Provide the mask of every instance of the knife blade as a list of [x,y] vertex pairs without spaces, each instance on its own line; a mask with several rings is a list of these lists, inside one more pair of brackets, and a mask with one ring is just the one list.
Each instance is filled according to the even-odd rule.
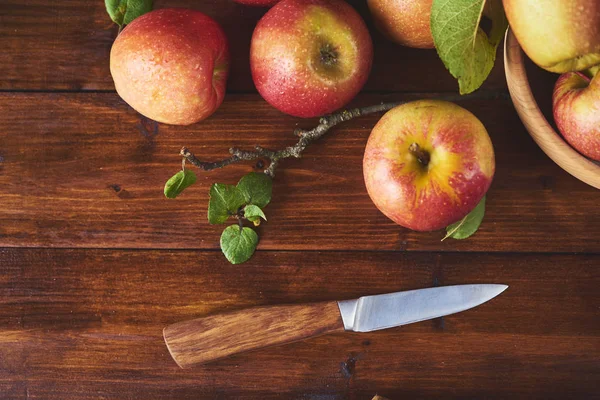
[[350,300],[294,305],[262,306],[180,322],[167,326],[163,331],[165,342],[172,357],[182,369],[224,358],[236,354],[275,345],[289,343],[328,333],[347,331],[366,332],[395,327],[461,312],[485,303],[506,290],[508,286],[497,284],[476,284],[438,287],[367,296]]

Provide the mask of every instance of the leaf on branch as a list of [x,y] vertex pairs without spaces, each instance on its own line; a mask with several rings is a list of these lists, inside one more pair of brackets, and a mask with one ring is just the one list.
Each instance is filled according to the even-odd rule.
[[208,211],[208,219],[210,224],[219,224],[223,223],[231,216],[237,214],[239,208],[246,203],[243,194],[236,186],[224,184],[216,183],[211,186],[209,194],[210,196]]
[[196,182],[197,178],[194,172],[186,170],[184,171],[180,171],[169,179],[166,183],[164,189],[164,193],[167,198],[176,198],[183,190],[192,185]]
[[473,92],[481,86],[489,74],[495,62],[497,47],[501,41],[508,25],[501,0],[433,0],[430,24],[435,46],[439,56],[448,70],[458,81],[460,94],[465,94]]
[[484,217],[486,197],[484,196],[483,198],[475,208],[461,220],[446,227],[447,234],[442,240],[442,241],[450,237],[456,239],[465,239],[473,235],[478,229]]
[[257,222],[259,221],[261,217],[266,221],[267,219],[262,209],[255,205],[247,205],[244,209],[244,217],[250,221],[253,222]]
[[231,225],[224,230],[221,236],[220,242],[221,250],[229,262],[233,264],[239,264],[248,260],[254,254],[258,241],[258,236],[255,231],[247,227],[240,228],[238,225]]
[[153,0],[105,0],[106,10],[113,21],[120,26],[128,24],[136,18],[152,10],[153,4]]
[[252,204],[262,208],[266,206],[270,202],[272,194],[272,178],[263,173],[259,173],[251,172],[240,179],[236,187],[242,192],[247,204]]

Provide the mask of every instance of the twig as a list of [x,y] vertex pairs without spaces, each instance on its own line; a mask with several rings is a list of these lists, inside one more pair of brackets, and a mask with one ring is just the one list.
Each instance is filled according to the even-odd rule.
[[231,156],[222,160],[214,162],[207,162],[201,161],[185,147],[181,148],[180,155],[186,160],[195,166],[205,171],[221,168],[237,162],[262,158],[266,158],[270,160],[270,164],[264,172],[273,177],[280,160],[291,157],[300,158],[302,153],[309,144],[323,136],[332,128],[342,122],[348,121],[357,117],[389,110],[403,102],[393,102],[346,110],[342,111],[338,113],[329,115],[321,118],[318,125],[314,128],[309,130],[301,130],[299,129],[294,132],[299,138],[298,142],[294,145],[280,150],[272,150],[256,145],[253,151],[242,150],[237,148],[231,148],[229,151]]
[[[234,148],[229,148],[230,157],[214,162],[207,162],[199,160],[186,146],[181,149],[180,154],[184,160],[205,171],[209,171],[242,161],[254,160],[262,158],[270,159],[270,163],[264,173],[273,177],[280,160],[291,157],[300,158],[302,153],[309,144],[325,135],[329,130],[342,122],[348,121],[357,117],[390,110],[399,105],[405,103],[405,100],[401,102],[392,102],[357,108],[346,110],[323,117],[319,120],[319,124],[315,128],[308,130],[298,129],[294,131],[295,135],[299,137],[298,141],[295,145],[279,150],[272,150],[259,146],[255,146],[254,150],[245,150]],[[436,99],[451,101],[488,98],[494,98],[503,97],[503,94],[495,93],[477,92],[473,94],[464,96],[452,95]]]

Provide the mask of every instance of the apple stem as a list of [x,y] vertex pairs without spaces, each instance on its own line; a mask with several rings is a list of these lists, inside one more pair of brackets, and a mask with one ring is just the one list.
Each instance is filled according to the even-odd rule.
[[327,66],[332,66],[336,64],[337,58],[337,53],[334,48],[330,45],[328,44],[323,47],[320,51],[320,58],[322,63]]
[[429,164],[430,158],[430,154],[419,146],[417,143],[412,143],[409,147],[409,151],[412,155],[416,157],[419,163],[423,165],[425,167]]
[[[200,161],[186,146],[180,150],[180,154],[183,158],[182,162],[188,162],[202,170],[207,171],[222,168],[228,165],[244,161],[269,159],[270,163],[263,173],[273,177],[280,160],[291,157],[300,158],[302,153],[309,144],[325,135],[330,129],[343,122],[362,116],[387,111],[407,101],[383,103],[364,107],[345,110],[320,118],[318,125],[311,130],[297,129],[293,132],[299,138],[296,144],[279,150],[272,150],[259,146],[255,146],[254,150],[243,150],[235,147],[229,149],[230,157],[214,162]],[[452,101],[458,101],[504,97],[508,98],[507,94],[490,93],[480,91],[467,95],[450,95],[436,98],[439,100]],[[429,161],[429,153],[423,150],[415,142],[415,152],[420,155],[415,155],[423,165],[427,165]]]

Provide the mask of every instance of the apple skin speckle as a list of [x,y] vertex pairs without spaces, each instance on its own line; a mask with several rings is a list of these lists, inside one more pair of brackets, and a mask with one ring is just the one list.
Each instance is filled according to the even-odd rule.
[[200,12],[186,9],[159,9],[146,14],[136,19],[124,29],[115,41],[111,50],[110,68],[117,92],[130,106],[143,115],[156,121],[176,125],[188,125],[207,118],[220,106],[224,98],[229,66],[229,49],[226,36],[216,21]]
[[387,38],[399,44],[410,47],[429,49],[435,47],[430,27],[430,23],[431,11],[433,0],[366,0],[376,26]]
[[276,4],[282,0],[233,0],[238,3],[252,6],[256,6],[265,7],[272,6]]

